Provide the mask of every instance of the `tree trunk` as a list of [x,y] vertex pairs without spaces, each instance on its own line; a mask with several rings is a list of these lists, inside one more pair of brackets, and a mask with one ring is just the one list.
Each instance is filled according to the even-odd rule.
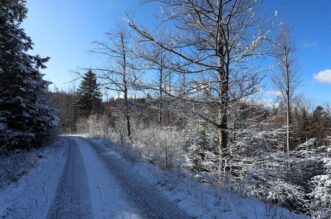
[[163,124],[163,119],[162,115],[163,111],[163,88],[164,90],[163,85],[163,60],[162,53],[161,53],[160,57],[160,61],[159,78],[159,124],[161,128]]
[[227,116],[228,110],[228,101],[227,103],[228,97],[227,99],[228,91],[228,86],[226,82],[225,83],[221,83],[221,90],[222,98],[225,100],[222,100],[220,105],[219,108],[219,147],[220,165],[222,170],[223,168],[223,173],[229,169],[225,166],[226,160],[228,157],[228,114]]
[[123,78],[124,92],[125,110],[125,114],[127,125],[127,135],[130,140],[131,136],[131,126],[129,108],[128,92],[127,81],[127,77],[126,79],[127,73],[127,68],[126,70],[127,65],[126,54],[126,50],[125,46],[124,37],[123,33],[121,33],[121,41],[123,56]]
[[126,97],[125,104],[126,110],[125,114],[127,123],[127,135],[130,140],[131,136],[131,124],[129,112],[129,105],[127,97],[127,93],[125,96],[126,96],[125,99]]
[[217,45],[217,50],[216,52],[218,56],[218,78],[219,82],[218,83],[218,87],[220,95],[220,101],[218,109],[219,131],[219,168],[220,174],[223,169],[224,176],[227,169],[226,164],[226,160],[228,156],[228,115],[227,116],[228,110],[228,100],[229,102],[228,93],[229,70],[229,66],[225,64],[226,57],[230,56],[228,55],[226,49],[226,39],[225,32],[221,33],[224,28],[222,22],[223,19],[222,14],[222,8],[223,0],[218,0],[219,14],[218,30]]
[[[171,95],[172,93],[172,88],[171,77],[171,73],[169,73],[168,82],[168,94]],[[169,102],[167,105],[168,109],[167,107],[167,125],[169,126],[171,122],[170,119],[171,121],[171,114],[169,108]]]
[[284,59],[285,64],[286,82],[286,125],[287,123],[286,132],[287,133],[286,140],[286,150],[288,156],[289,154],[291,141],[290,143],[291,134],[290,136],[291,120],[291,116],[290,97],[290,68],[289,64],[288,55],[289,55],[286,46],[284,49],[284,55],[285,61]]

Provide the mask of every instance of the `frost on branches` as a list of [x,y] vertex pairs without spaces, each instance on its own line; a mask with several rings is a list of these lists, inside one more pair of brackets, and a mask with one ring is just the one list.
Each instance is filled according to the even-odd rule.
[[322,159],[323,165],[323,170],[324,168],[323,174],[319,175],[313,177],[310,183],[311,183],[312,190],[310,194],[309,194],[312,200],[311,205],[313,216],[315,216],[318,218],[329,218],[331,215],[331,147],[329,146],[330,147],[325,147],[326,157]]
[[215,148],[218,141],[212,142],[215,137],[212,128],[201,124],[192,122],[187,124],[185,139],[185,150],[188,164],[186,165],[195,177],[204,182],[218,183],[245,196],[254,196],[266,202],[288,208],[297,213],[303,213],[318,218],[329,218],[331,214],[330,210],[331,196],[331,146],[316,146],[316,139],[309,139],[304,143],[297,146],[288,155],[283,151],[283,146],[286,141],[286,129],[271,122],[272,118],[261,120],[256,116],[250,119],[250,124],[244,124],[241,120],[236,120],[238,128],[230,132],[232,137],[230,141],[230,151],[231,159],[229,175],[221,176],[221,181],[218,180],[217,155]]

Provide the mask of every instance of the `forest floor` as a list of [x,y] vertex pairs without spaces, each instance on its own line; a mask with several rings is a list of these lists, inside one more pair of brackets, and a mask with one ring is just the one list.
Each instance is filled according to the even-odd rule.
[[306,217],[292,213],[285,209],[263,203],[254,199],[240,197],[239,195],[202,184],[191,178],[180,175],[175,172],[168,172],[146,162],[134,162],[125,160],[119,153],[112,149],[112,143],[106,143],[89,139],[81,136],[62,136],[54,146],[30,152],[31,160],[39,159],[27,168],[19,179],[11,183],[5,183],[0,189],[0,218],[82,218],[167,218],[172,219],[201,218],[306,218]]

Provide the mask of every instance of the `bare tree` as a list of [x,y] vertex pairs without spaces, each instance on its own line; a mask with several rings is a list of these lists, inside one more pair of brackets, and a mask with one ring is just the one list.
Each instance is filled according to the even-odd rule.
[[91,52],[104,55],[109,58],[109,62],[107,66],[103,68],[95,68],[94,71],[99,72],[99,77],[102,81],[101,85],[105,88],[113,92],[118,92],[121,99],[123,98],[125,108],[124,111],[124,115],[126,122],[127,135],[129,139],[131,136],[131,128],[130,105],[130,89],[133,89],[133,85],[138,78],[136,75],[136,65],[132,50],[132,44],[131,39],[128,32],[124,30],[119,30],[114,33],[106,33],[111,43],[97,42],[94,44],[98,47]]
[[295,47],[294,49],[293,43],[289,35],[289,28],[282,22],[276,41],[274,54],[275,54],[277,64],[279,71],[272,76],[272,80],[275,86],[280,92],[283,100],[286,107],[286,147],[284,151],[289,152],[291,148],[291,132],[293,124],[292,121],[292,112],[291,108],[295,90],[299,82],[298,77],[298,73],[296,63],[294,57]]
[[[259,70],[253,70],[247,63],[266,53],[265,46],[268,41],[267,36],[269,29],[262,25],[256,25],[260,22],[256,13],[261,2],[253,0],[151,0],[162,4],[162,22],[175,25],[167,29],[173,31],[165,32],[161,38],[158,31],[151,31],[147,28],[139,26],[132,18],[129,24],[143,39],[173,54],[177,58],[169,67],[178,73],[187,75],[188,87],[183,93],[178,89],[170,95],[185,102],[185,111],[192,113],[213,125],[219,131],[219,145],[218,149],[220,169],[225,168],[229,159],[228,140],[229,133],[228,122],[228,113],[232,103],[244,100],[259,90]],[[201,95],[209,89],[210,95]]]
[[146,90],[151,90],[152,92],[157,91],[157,96],[156,101],[155,99],[156,104],[152,104],[153,107],[157,108],[158,112],[158,122],[161,127],[164,125],[165,120],[164,116],[166,109],[168,105],[165,100],[166,92],[171,93],[172,79],[172,73],[171,69],[167,68],[168,64],[171,59],[170,53],[158,46],[154,46],[143,42],[139,42],[140,47],[136,53],[136,56],[143,60],[145,67],[145,71],[156,76],[155,80],[143,83],[142,81],[139,81],[138,87],[142,87]]

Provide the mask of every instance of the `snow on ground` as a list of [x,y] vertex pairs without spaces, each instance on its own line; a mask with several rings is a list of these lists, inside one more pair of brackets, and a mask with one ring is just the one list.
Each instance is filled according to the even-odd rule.
[[[61,174],[65,158],[65,151],[63,146],[63,138],[54,144],[54,146],[32,151],[19,157],[11,158],[9,157],[6,162],[9,167],[8,163],[15,162],[13,167],[9,170],[17,183],[3,183],[3,187],[0,190],[0,218],[10,218],[21,219],[32,218],[30,219],[39,218],[45,218],[47,214],[50,205],[53,200],[57,184]],[[15,168],[15,164],[19,165],[19,168]],[[9,173],[5,176],[8,177]],[[22,160],[19,158],[25,158]]]
[[33,219],[46,218],[91,218],[100,219],[104,218],[133,219],[147,218],[180,219],[190,218],[174,204],[163,196],[161,192],[150,187],[150,183],[144,179],[140,179],[140,175],[131,170],[126,161],[116,155],[109,150],[99,150],[105,147],[92,145],[83,138],[75,136],[62,137],[57,144],[63,146],[45,148],[40,154],[43,158],[20,179],[18,183],[14,183],[0,191],[0,218],[29,218]]
[[74,219],[93,218],[92,215],[90,197],[88,186],[88,182],[85,167],[79,148],[74,141],[70,138],[65,138],[67,145],[67,155],[61,178],[58,184],[55,197],[49,209],[48,216],[47,218],[53,219],[62,218],[67,218]]
[[[0,218],[44,218],[66,214],[66,209],[71,209],[75,203],[79,206],[85,199],[90,207],[86,209],[77,208],[83,213],[97,219],[108,218],[122,219],[155,218],[194,218],[230,218],[257,218],[298,219],[307,217],[294,214],[285,209],[270,205],[251,198],[243,198],[236,194],[200,183],[188,176],[174,172],[165,171],[147,162],[141,161],[132,162],[126,160],[116,151],[117,145],[108,142],[94,141],[78,136],[62,137],[54,146],[34,151],[25,155],[24,163],[28,165],[32,164],[32,168],[19,167],[15,178],[18,182],[7,185],[0,190]],[[9,166],[9,160],[2,160],[0,164]],[[11,159],[19,162],[18,156]],[[76,215],[72,209],[70,214]],[[37,163],[33,160],[38,158]],[[19,179],[22,174],[26,175]]]
[[308,217],[290,212],[286,209],[264,203],[253,198],[244,198],[237,194],[221,189],[203,184],[188,176],[184,176],[176,172],[172,172],[165,171],[147,162],[132,162],[124,160],[116,150],[119,146],[110,142],[99,140],[94,140],[94,142],[110,150],[113,155],[116,153],[117,158],[127,163],[129,169],[133,170],[137,174],[137,178],[142,178],[150,183],[159,190],[170,200],[192,216],[201,219],[217,218],[237,219],[244,218],[248,219],[252,218],[257,219],[261,218],[294,219],[299,219],[308,218]]
[[79,147],[80,151],[82,155],[86,170],[88,181],[90,193],[93,214],[94,218],[99,219],[105,218],[120,219],[136,219],[141,218],[137,210],[131,206],[127,199],[126,201],[125,193],[122,189],[121,186],[114,177],[110,174],[108,169],[98,156],[91,146],[85,141],[75,137],[75,141]]
[[[103,146],[90,141],[86,144],[86,139],[82,140],[76,139],[83,152],[84,148],[90,150],[85,155],[93,155],[94,157],[89,156],[85,163],[87,168],[92,168],[97,175],[94,176],[101,178],[99,180],[89,177],[92,180],[89,185],[97,184],[97,181],[102,182],[104,186],[99,186],[104,195],[103,197],[111,202],[100,203],[100,195],[92,200],[97,207],[94,214],[98,214],[100,211],[100,204],[122,213],[117,218],[136,218],[138,214],[141,218],[183,219],[192,218],[185,211],[180,209],[174,203],[170,201],[156,188],[148,181],[147,181],[134,171],[129,164],[115,153],[109,149],[105,149]],[[110,184],[105,184],[108,170],[108,175],[114,179]],[[96,163],[102,163],[97,170],[92,167]],[[89,191],[94,191],[98,187],[93,186]],[[131,209],[126,206],[128,204],[132,207]],[[115,218],[112,214],[109,218]],[[92,171],[87,170],[88,173],[92,173]],[[93,149],[94,153],[90,151]],[[104,168],[106,171],[102,171]],[[124,203],[124,209],[122,206]]]
[[36,149],[28,152],[22,151],[24,150],[19,150],[13,153],[6,156],[1,156],[0,159],[0,190],[4,189],[4,188],[13,183],[17,183],[18,180],[27,173],[30,169],[36,165],[42,156],[41,154],[41,150],[40,149]]

